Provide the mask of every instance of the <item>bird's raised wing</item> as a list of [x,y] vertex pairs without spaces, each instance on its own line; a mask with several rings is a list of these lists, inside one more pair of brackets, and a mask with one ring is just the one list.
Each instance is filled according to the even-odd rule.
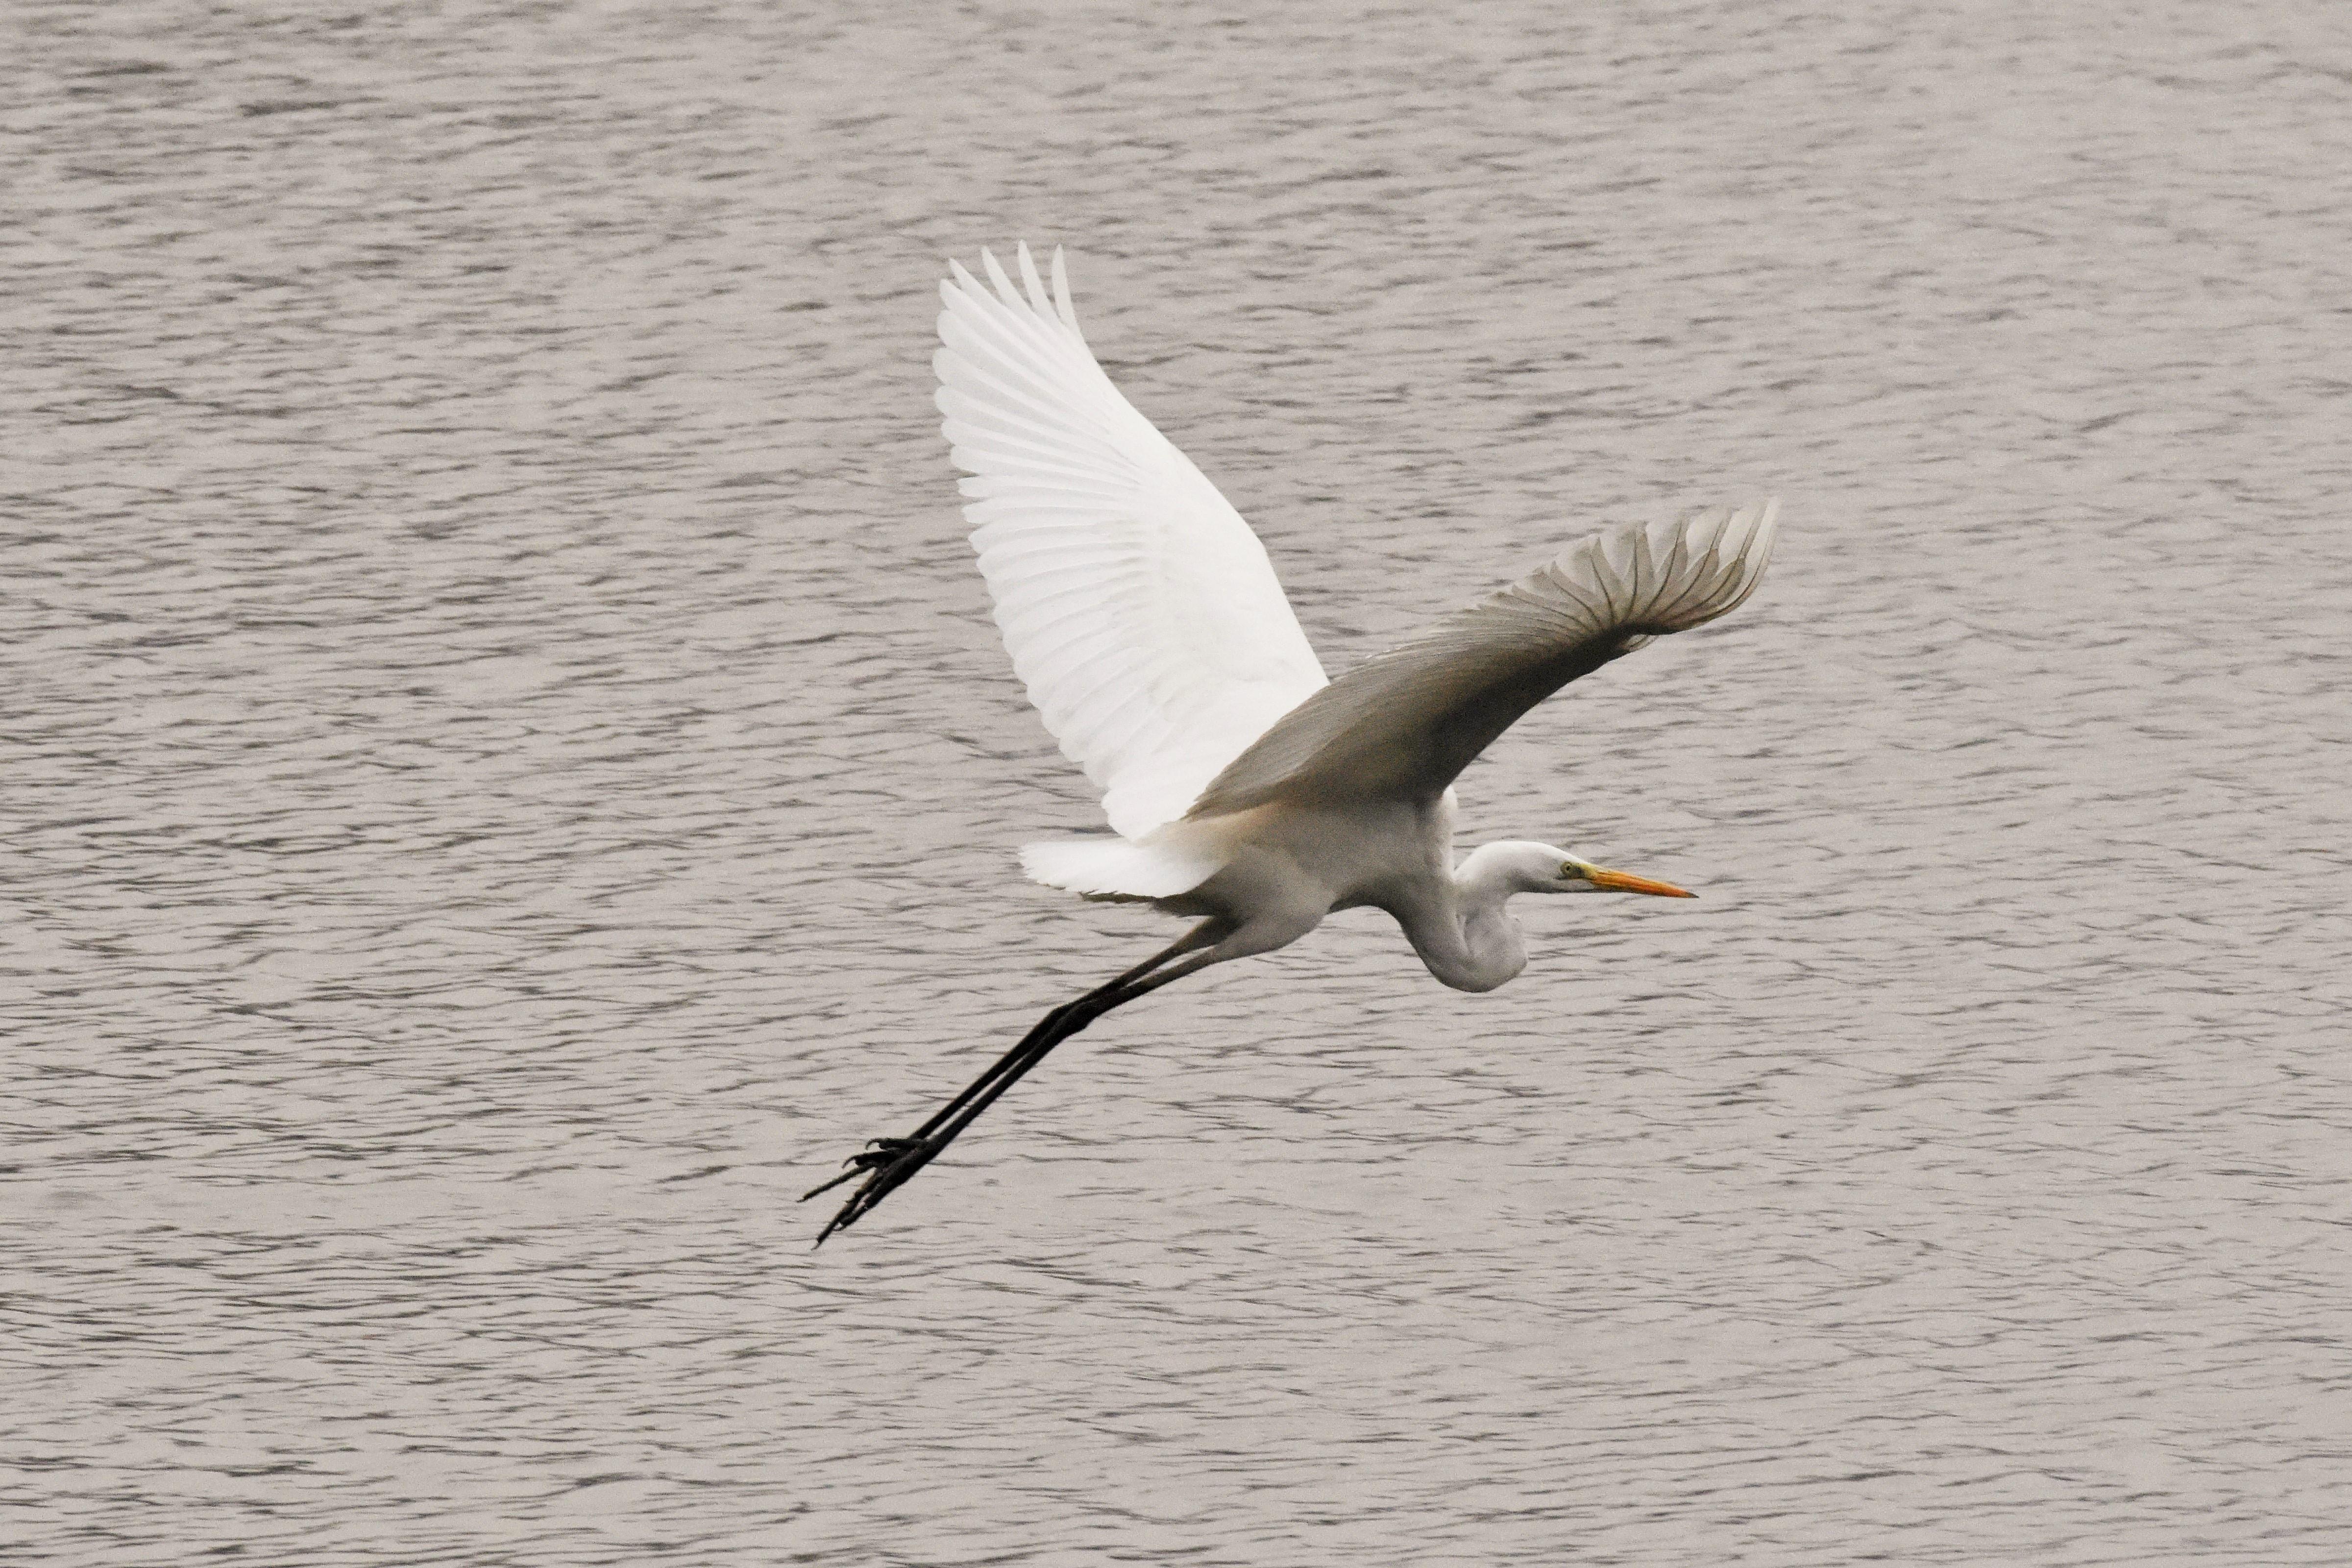
[[1771,551],[1777,521],[1776,502],[1739,511],[1692,513],[1673,523],[1624,525],[1570,544],[1553,563],[1353,668],[1302,702],[1218,774],[1188,814],[1195,819],[1222,815],[1279,800],[1302,802],[1434,798],[1512,722],[1559,688],[1656,637],[1698,626],[1738,606],[1755,588]]
[[1054,254],[1050,300],[1024,244],[1017,256],[1025,294],[988,251],[982,254],[992,292],[957,263],[942,289],[937,400],[955,463],[973,476],[960,482],[999,627],[1017,671],[1051,733],[1100,789],[1110,826],[1130,838],[1181,817],[1205,784],[1278,719],[1327,683],[1259,542],[1213,484],[1119,393],[1095,360],[1076,321],[1060,251]]

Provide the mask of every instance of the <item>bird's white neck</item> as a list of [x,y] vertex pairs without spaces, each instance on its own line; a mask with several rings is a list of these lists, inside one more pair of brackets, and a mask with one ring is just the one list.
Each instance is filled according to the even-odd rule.
[[1452,875],[1453,906],[1441,920],[1422,922],[1422,931],[1407,930],[1431,973],[1444,984],[1463,991],[1484,992],[1498,987],[1517,975],[1527,965],[1527,950],[1517,923],[1507,913],[1506,901],[1516,893],[1532,890],[1516,845],[1487,845],[1467,856]]

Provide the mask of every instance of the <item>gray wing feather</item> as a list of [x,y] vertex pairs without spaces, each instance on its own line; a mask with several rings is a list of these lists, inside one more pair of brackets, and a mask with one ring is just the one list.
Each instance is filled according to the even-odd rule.
[[1739,510],[1695,512],[1669,523],[1623,525],[1572,543],[1549,564],[1352,669],[1290,710],[1213,779],[1186,815],[1196,819],[1244,810],[1278,799],[1301,803],[1379,798],[1433,799],[1520,715],[1560,687],[1664,635],[1688,629],[1727,613],[1753,593],[1769,556],[1777,526],[1777,502]]

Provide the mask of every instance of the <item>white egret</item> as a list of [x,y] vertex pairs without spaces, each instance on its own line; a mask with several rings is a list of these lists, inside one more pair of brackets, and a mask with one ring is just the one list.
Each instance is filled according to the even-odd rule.
[[1024,244],[1020,288],[985,250],[986,287],[957,262],[942,288],[937,397],[996,617],[1017,673],[1062,749],[1100,789],[1113,836],[1028,845],[1021,862],[1034,879],[1091,898],[1135,900],[1200,921],[1183,938],[1093,991],[1053,1010],[986,1072],[908,1137],[876,1139],[818,1192],[866,1176],[817,1240],[852,1225],[925,1165],[1057,1045],[1110,1010],[1212,965],[1289,945],[1336,910],[1372,905],[1391,913],[1435,978],[1465,992],[1494,989],[1523,970],[1527,951],[1506,901],[1517,893],[1692,894],[1537,842],[1489,843],[1454,863],[1454,777],[1509,725],[1559,687],[1661,636],[1702,625],[1738,605],[1756,587],[1774,542],[1775,506],[1689,514],[1672,523],[1619,526],[1571,543],[1549,563],[1329,682],[1297,624],[1258,539],[1203,475],[1123,397],[1093,357],[1072,310],[1062,253],[1054,253],[1050,295]]

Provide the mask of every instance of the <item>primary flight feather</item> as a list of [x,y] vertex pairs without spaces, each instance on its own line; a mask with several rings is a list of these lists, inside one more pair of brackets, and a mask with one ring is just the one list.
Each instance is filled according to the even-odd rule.
[[956,262],[940,292],[938,404],[1000,628],[1017,673],[1060,747],[1100,789],[1114,837],[1033,843],[1021,856],[1031,877],[1088,896],[1143,900],[1201,923],[1146,962],[1052,1012],[965,1090],[908,1137],[875,1140],[819,1191],[866,1177],[817,1239],[850,1226],[924,1166],[1055,1046],[1111,1009],[1209,965],[1287,945],[1339,908],[1374,905],[1392,914],[1433,976],[1460,990],[1487,991],[1520,973],[1527,951],[1505,903],[1517,893],[1618,891],[1690,897],[1672,885],[1602,868],[1547,844],[1491,843],[1454,862],[1454,777],[1520,715],[1565,684],[1654,639],[1723,616],[1753,593],[1773,547],[1774,505],[1618,526],[1571,543],[1549,563],[1329,681],[1295,618],[1262,545],[1222,494],[1112,385],[1079,331],[1060,250],[1052,257],[1050,292],[1024,244],[1017,252],[1019,284],[984,250],[985,285]]

